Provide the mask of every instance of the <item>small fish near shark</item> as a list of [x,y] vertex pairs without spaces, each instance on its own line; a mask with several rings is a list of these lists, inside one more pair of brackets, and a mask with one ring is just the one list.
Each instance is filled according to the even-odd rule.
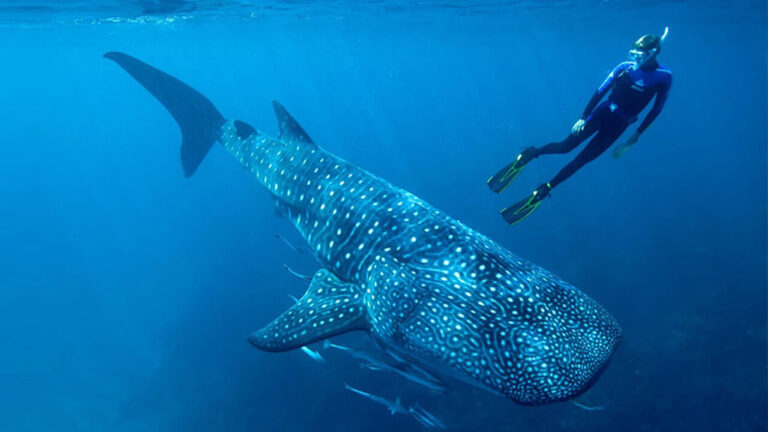
[[446,426],[435,416],[419,406],[417,403],[407,408],[403,406],[399,398],[393,401],[361,390],[345,384],[346,389],[365,398],[382,405],[387,408],[391,415],[400,414],[406,414],[411,416],[424,427],[429,429],[446,430]]
[[113,51],[103,55],[118,64],[166,107],[182,130],[181,161],[185,177],[191,176],[217,141],[270,192],[281,215],[288,219],[308,242],[310,250],[323,267],[315,273],[305,294],[288,310],[247,339],[260,350],[276,352],[298,349],[311,343],[354,330],[366,331],[381,348],[435,375],[459,379],[522,404],[534,405],[570,400],[588,389],[606,366],[622,337],[621,327],[605,309],[580,290],[546,270],[509,252],[503,247],[409,193],[345,161],[318,146],[280,103],[273,102],[280,135],[272,137],[243,122],[226,119],[205,96],[177,79],[127,54]]
[[353,357],[362,361],[362,366],[375,371],[381,371],[392,372],[399,375],[407,380],[438,393],[444,393],[448,391],[448,386],[438,378],[414,365],[410,364],[395,356],[390,355],[395,363],[389,363],[375,358],[365,352],[353,349],[348,347],[335,344],[326,339],[323,343],[323,349],[335,349],[344,352]]

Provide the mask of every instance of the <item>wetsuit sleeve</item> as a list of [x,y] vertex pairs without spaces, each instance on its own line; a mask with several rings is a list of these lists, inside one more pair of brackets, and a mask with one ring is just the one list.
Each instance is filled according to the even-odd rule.
[[612,87],[613,87],[615,78],[617,77],[629,67],[629,63],[625,62],[616,66],[606,78],[595,92],[588,103],[581,117],[582,119],[586,119],[592,112],[599,102]]
[[642,134],[658,116],[662,110],[667,99],[668,93],[671,86],[671,76],[667,83],[663,87],[656,95],[654,104],[652,108],[646,116],[640,126],[638,127],[637,132],[640,134]]

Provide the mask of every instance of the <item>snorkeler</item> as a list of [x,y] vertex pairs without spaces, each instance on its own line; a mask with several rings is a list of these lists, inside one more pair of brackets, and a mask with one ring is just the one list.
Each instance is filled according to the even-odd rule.
[[[655,103],[636,131],[626,141],[615,148],[613,152],[614,158],[618,158],[637,142],[640,136],[656,118],[662,110],[672,83],[672,72],[658,63],[657,56],[668,32],[666,27],[662,36],[647,34],[637,40],[630,51],[628,60],[616,66],[592,96],[581,117],[573,126],[568,137],[559,142],[554,142],[541,147],[527,147],[508,165],[487,181],[492,192],[501,193],[515,180],[530,161],[544,154],[561,154],[570,152],[592,135],[596,134],[583,150],[552,179],[536,188],[529,197],[503,210],[501,214],[510,225],[520,221],[535,211],[551,190],[571,176],[583,166],[604,152],[619,138],[629,125],[637,120],[637,116],[655,96]],[[607,101],[597,104],[610,91]]]

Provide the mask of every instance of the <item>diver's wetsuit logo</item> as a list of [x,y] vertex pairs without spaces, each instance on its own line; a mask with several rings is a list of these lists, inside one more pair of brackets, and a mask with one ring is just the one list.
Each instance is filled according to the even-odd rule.
[[644,91],[645,89],[645,84],[643,80],[644,79],[640,79],[636,81],[633,84],[632,88],[639,91]]

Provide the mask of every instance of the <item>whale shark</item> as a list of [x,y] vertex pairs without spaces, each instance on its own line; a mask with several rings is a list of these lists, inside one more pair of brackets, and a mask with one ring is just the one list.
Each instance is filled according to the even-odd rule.
[[533,405],[566,401],[586,391],[603,371],[622,338],[620,325],[603,307],[580,290],[549,271],[515,255],[492,240],[409,193],[319,147],[280,103],[272,101],[280,133],[273,137],[244,122],[225,118],[205,96],[185,83],[127,54],[111,51],[103,56],[115,62],[164,105],[181,128],[181,164],[185,177],[193,175],[214,144],[219,143],[269,191],[279,213],[297,229],[320,264],[304,295],[291,307],[247,338],[258,349],[276,353],[291,350],[353,330],[366,332],[384,350],[438,376],[458,379],[522,404]]

